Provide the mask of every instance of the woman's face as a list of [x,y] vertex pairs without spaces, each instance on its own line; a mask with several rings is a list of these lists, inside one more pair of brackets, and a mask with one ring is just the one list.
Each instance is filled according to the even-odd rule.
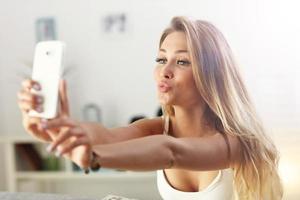
[[154,73],[157,84],[159,101],[163,105],[172,105],[187,106],[196,104],[200,102],[202,98],[198,90],[197,90],[193,76],[190,55],[188,51],[186,39],[184,32],[172,32],[166,37],[161,46],[158,53],[157,62],[157,66]]

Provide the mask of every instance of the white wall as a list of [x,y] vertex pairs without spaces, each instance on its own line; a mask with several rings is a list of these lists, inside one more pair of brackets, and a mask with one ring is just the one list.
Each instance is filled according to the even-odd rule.
[[[35,40],[34,22],[38,17],[51,16],[56,17],[57,25],[58,39],[65,40],[68,46],[67,53],[67,66],[73,68],[73,72],[66,77],[69,82],[69,90],[71,98],[72,110],[75,116],[79,118],[82,106],[88,102],[95,102],[102,106],[103,112],[103,121],[106,125],[111,126],[126,124],[131,116],[138,113],[142,113],[148,116],[153,116],[158,105],[152,73],[155,64],[154,60],[156,55],[157,43],[161,32],[168,23],[171,17],[175,15],[186,15],[211,21],[223,31],[236,54],[237,59],[243,68],[245,78],[260,111],[267,124],[282,127],[295,127],[299,109],[299,98],[296,78],[298,70],[298,60],[299,40],[297,36],[300,27],[297,22],[295,6],[285,1],[272,1],[267,0],[246,2],[234,1],[184,1],[135,1],[67,1],[19,1],[13,0],[2,3],[0,10],[1,14],[0,22],[1,26],[0,39],[1,48],[0,71],[1,89],[2,87],[1,102],[6,102],[1,106],[2,112],[1,121],[5,122],[0,131],[6,134],[17,134],[22,130],[20,126],[12,126],[12,122],[19,124],[20,114],[16,105],[15,93],[19,89],[20,75],[25,72],[29,75],[29,69],[23,64],[32,62]],[[121,36],[107,36],[101,30],[101,19],[108,14],[122,12],[128,13],[129,23],[129,32]]]
[[[122,125],[127,124],[131,116],[140,113],[150,117],[154,116],[158,103],[156,99],[155,86],[152,76],[158,41],[161,32],[168,23],[171,17],[175,15],[187,15],[196,18],[209,20],[222,30],[232,47],[243,70],[245,79],[251,93],[259,111],[268,128],[272,130],[299,129],[300,109],[299,79],[296,79],[299,73],[300,27],[297,1],[287,0],[265,0],[247,1],[229,0],[225,1],[217,0],[193,0],[181,1],[177,0],[149,1],[132,0],[122,1],[113,0],[109,1],[91,0],[87,1],[55,0],[41,1],[35,0],[19,1],[15,0],[7,1],[2,0],[0,8],[0,87],[1,91],[0,104],[0,135],[11,134],[24,134],[21,124],[21,118],[16,103],[16,95],[21,78],[17,75],[25,71],[29,73],[22,62],[30,62],[33,56],[35,41],[34,22],[38,17],[49,16],[54,16],[57,21],[58,38],[65,41],[68,45],[67,60],[68,67],[74,67],[74,72],[67,77],[71,100],[72,112],[76,118],[81,118],[81,109],[83,105],[91,101],[98,103],[103,111],[103,123],[108,126]],[[129,32],[122,36],[109,37],[101,32],[101,18],[106,14],[124,12],[128,14],[129,20]]]

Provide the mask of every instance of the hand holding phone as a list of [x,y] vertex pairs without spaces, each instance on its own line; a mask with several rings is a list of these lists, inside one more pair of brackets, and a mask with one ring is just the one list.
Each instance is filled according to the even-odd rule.
[[43,112],[38,112],[34,110],[29,110],[29,116],[34,117],[38,117],[42,118],[51,119],[56,117],[58,113],[59,87],[59,83],[62,76],[63,69],[64,65],[65,44],[60,41],[45,41],[37,44],[36,46],[34,60],[32,75],[32,79],[40,84],[41,88],[39,91],[32,89],[32,93],[38,94],[43,97]]

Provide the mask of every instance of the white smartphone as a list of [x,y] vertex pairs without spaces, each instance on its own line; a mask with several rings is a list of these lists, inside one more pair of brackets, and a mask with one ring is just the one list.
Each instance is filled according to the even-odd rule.
[[64,65],[65,43],[58,41],[44,41],[40,42],[36,45],[33,65],[32,78],[33,80],[38,82],[41,86],[41,90],[37,91],[37,90],[32,89],[32,92],[42,96],[43,98],[43,112],[40,113],[34,110],[29,110],[29,116],[49,119],[57,117],[58,111],[59,89],[59,83],[62,76]]

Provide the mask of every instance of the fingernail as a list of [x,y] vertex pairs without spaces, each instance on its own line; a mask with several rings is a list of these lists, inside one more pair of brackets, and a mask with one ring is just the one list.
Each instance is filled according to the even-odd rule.
[[62,150],[62,146],[60,145],[58,145],[57,148],[58,151],[61,151]]
[[38,84],[34,84],[33,87],[35,90],[40,90],[40,86]]
[[46,129],[47,127],[47,126],[46,122],[42,122],[41,125],[42,129]]
[[50,152],[49,153],[53,151],[53,145],[51,144],[49,145],[48,145],[46,149],[48,151],[46,152]]
[[57,150],[55,153],[56,158],[57,157],[59,157],[63,154],[61,152]]
[[37,111],[41,113],[43,110],[44,109],[40,106],[39,105],[36,109]]
[[37,97],[37,101],[38,103],[42,103],[43,101],[42,97]]

